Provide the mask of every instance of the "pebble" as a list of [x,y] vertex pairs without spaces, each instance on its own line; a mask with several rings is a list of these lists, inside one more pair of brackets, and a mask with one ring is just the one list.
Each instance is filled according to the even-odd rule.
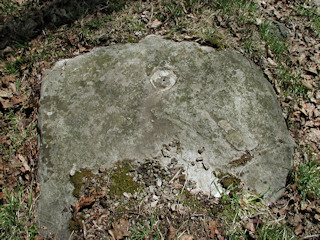
[[124,192],[123,195],[128,199],[130,199],[132,196],[132,194],[130,193]]
[[160,178],[158,178],[157,181],[156,185],[158,186],[156,187],[161,187],[162,183],[162,179]]
[[167,149],[163,149],[161,150],[163,157],[169,157],[167,158],[171,157],[170,154],[170,153]]
[[175,158],[172,158],[171,160],[171,164],[176,165],[178,162],[179,161]]
[[208,164],[203,162],[202,161],[203,168],[206,170],[210,169],[209,168]]
[[152,207],[150,208],[155,208],[158,202],[159,201],[155,201],[151,202],[150,206]]
[[198,153],[201,154],[205,151],[205,148],[202,146],[199,150],[198,148]]

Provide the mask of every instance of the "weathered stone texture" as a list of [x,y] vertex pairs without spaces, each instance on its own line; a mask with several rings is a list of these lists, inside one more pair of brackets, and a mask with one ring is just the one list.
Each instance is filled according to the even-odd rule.
[[[96,49],[82,56],[58,62],[43,80],[41,96],[40,122],[41,136],[41,150],[39,176],[41,191],[39,206],[40,221],[52,232],[57,231],[59,239],[68,239],[67,222],[72,213],[63,211],[65,207],[69,208],[73,201],[72,192],[73,188],[69,180],[69,172],[85,167],[95,170],[102,165],[108,167],[114,162],[124,159],[140,159],[158,157],[165,164],[173,157],[186,167],[189,178],[197,181],[199,187],[209,194],[218,195],[212,183],[215,178],[212,172],[220,170],[234,174],[242,179],[246,187],[263,194],[270,188],[266,195],[266,201],[274,201],[282,192],[291,163],[294,143],[287,130],[277,98],[270,84],[265,78],[261,70],[246,58],[230,50],[219,51],[190,42],[174,42],[155,36],[149,36],[138,43],[119,45]],[[163,144],[167,144],[174,140],[180,142],[181,151],[175,152],[161,149]],[[202,148],[206,149],[201,154],[203,161],[195,162],[200,155],[198,150]]]

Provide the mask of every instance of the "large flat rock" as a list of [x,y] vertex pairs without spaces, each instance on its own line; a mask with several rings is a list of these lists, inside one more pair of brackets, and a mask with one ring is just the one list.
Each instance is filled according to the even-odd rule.
[[[39,175],[38,179],[41,185],[41,193],[38,206],[40,223],[47,227],[49,232],[57,232],[57,239],[69,239],[68,223],[71,213],[65,210],[75,201],[72,195],[73,186],[69,181],[70,172],[85,168],[96,170],[101,166],[110,167],[114,162],[124,159],[133,159],[158,158],[164,164],[175,158],[185,167],[189,178],[195,180],[200,188],[208,194],[219,195],[213,184],[217,180],[213,172],[219,171],[228,172],[241,178],[247,188],[265,194],[266,201],[274,201],[281,195],[291,165],[294,143],[288,132],[276,95],[260,69],[246,58],[230,50],[219,51],[190,42],[174,42],[155,36],[149,36],[138,43],[117,45],[95,49],[87,54],[59,62],[49,71],[42,84],[40,118],[41,141]],[[179,142],[179,151],[171,151],[162,146],[173,141]],[[198,149],[205,149],[200,156]],[[203,162],[195,161],[201,156]]]

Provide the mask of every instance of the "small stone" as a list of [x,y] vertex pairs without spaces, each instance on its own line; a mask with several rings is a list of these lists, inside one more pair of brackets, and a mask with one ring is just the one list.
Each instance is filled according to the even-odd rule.
[[182,205],[180,204],[173,203],[171,206],[171,210],[173,211],[177,211],[182,208]]
[[69,173],[71,177],[75,175],[76,170],[76,166],[74,163],[73,166],[71,170],[70,169],[70,173]]
[[193,189],[189,192],[193,195],[195,195],[201,192],[201,189],[197,188],[198,189]]
[[150,206],[152,207],[150,208],[155,208],[158,202],[159,201],[155,201],[151,202]]
[[201,154],[205,151],[205,148],[202,146],[199,150],[198,148],[198,153]]
[[154,195],[153,194],[152,199],[157,200],[161,197],[158,197],[160,196]]
[[198,162],[203,161],[203,157],[200,157],[196,158],[196,161]]
[[158,178],[157,181],[156,185],[158,186],[156,187],[161,187],[162,183],[162,179],[160,178]]
[[208,164],[207,164],[203,162],[202,161],[203,168],[206,170],[210,169],[209,168]]
[[168,157],[169,159],[170,155],[170,153],[167,149],[163,149],[161,150],[163,157]]
[[175,158],[172,158],[171,160],[171,164],[176,165],[178,162],[179,161]]
[[99,168],[99,173],[104,173],[106,170],[106,168],[102,166]]
[[256,25],[261,25],[262,23],[262,19],[260,18],[256,18]]
[[149,190],[152,194],[155,190],[155,186],[151,185],[150,187],[149,185]]
[[133,196],[132,195],[131,193],[124,192],[123,195],[124,196],[128,199],[129,199]]

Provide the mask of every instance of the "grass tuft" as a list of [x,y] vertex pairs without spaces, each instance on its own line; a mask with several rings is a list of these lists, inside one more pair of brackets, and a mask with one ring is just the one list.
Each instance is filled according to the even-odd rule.
[[34,212],[33,205],[32,194],[30,194],[30,199],[26,200],[24,197],[25,191],[22,187],[18,186],[16,191],[10,194],[6,191],[4,191],[6,195],[5,202],[4,204],[0,205],[0,239],[6,240],[7,239],[35,239],[35,237],[38,233],[36,224],[32,221]]
[[303,199],[312,199],[318,196],[320,196],[320,164],[315,161],[310,161],[310,162],[306,164],[302,163],[299,164],[296,178],[297,180],[297,186],[300,192]]
[[162,235],[160,231],[157,226],[159,221],[158,221],[156,216],[152,215],[151,215],[149,220],[147,222],[146,220],[143,226],[141,223],[137,222],[136,227],[131,229],[132,234],[130,237],[130,238],[135,240],[142,239],[150,239],[159,240],[163,239]]

